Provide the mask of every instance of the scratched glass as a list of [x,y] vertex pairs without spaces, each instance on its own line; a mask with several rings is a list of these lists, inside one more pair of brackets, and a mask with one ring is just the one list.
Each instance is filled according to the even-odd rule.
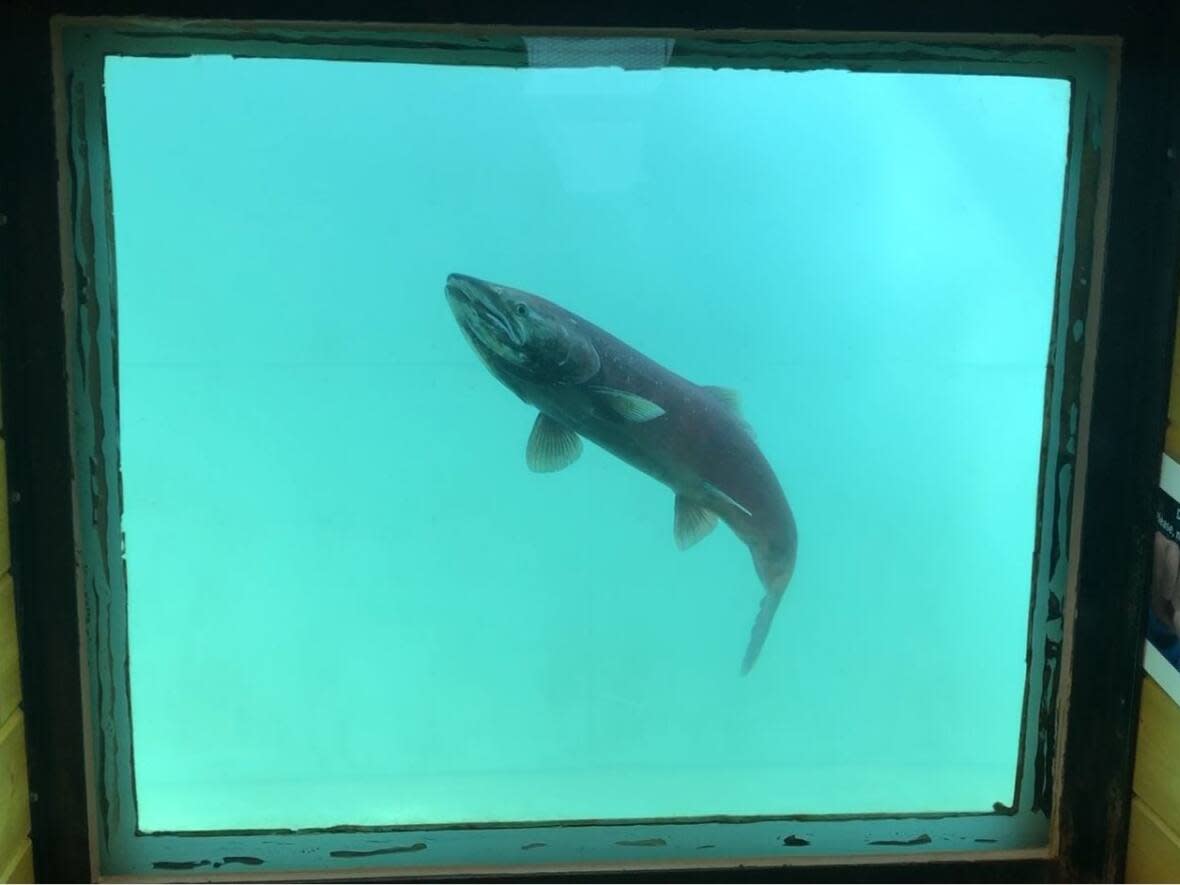
[[142,830],[779,814],[981,811],[1011,800],[1021,719],[1046,366],[1060,225],[1069,89],[1064,81],[1004,77],[714,70],[522,69],[300,61],[113,58],[106,66],[119,288],[119,374],[136,788]]

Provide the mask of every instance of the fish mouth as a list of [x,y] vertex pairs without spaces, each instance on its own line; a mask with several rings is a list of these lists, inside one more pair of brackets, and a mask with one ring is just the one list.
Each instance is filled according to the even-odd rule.
[[505,343],[518,348],[523,344],[523,336],[510,319],[503,304],[502,289],[484,281],[462,274],[452,273],[447,278],[445,292],[452,309],[461,325],[491,349],[498,350],[497,343]]

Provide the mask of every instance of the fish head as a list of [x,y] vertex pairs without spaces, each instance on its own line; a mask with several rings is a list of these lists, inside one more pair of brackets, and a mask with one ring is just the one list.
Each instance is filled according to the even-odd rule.
[[492,368],[539,383],[579,383],[592,377],[600,369],[600,359],[591,337],[572,315],[540,296],[454,272],[448,276],[445,291],[448,302],[463,332],[482,359]]

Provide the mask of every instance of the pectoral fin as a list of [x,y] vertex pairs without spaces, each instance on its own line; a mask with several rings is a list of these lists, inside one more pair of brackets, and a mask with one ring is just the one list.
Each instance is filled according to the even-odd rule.
[[582,441],[578,435],[544,413],[539,413],[529,438],[526,451],[526,461],[529,468],[535,472],[553,472],[558,471],[572,464],[582,452]]
[[619,417],[630,422],[646,422],[659,417],[665,413],[665,409],[653,402],[641,396],[614,388],[597,386],[589,388],[603,404],[612,412]]
[[681,495],[676,495],[675,503],[674,536],[679,549],[686,550],[708,535],[717,524],[718,516],[700,504]]

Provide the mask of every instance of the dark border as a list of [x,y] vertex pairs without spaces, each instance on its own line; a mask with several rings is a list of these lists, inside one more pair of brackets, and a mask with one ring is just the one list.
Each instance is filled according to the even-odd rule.
[[1099,323],[1087,465],[1078,568],[1068,724],[1060,794],[1061,873],[1066,880],[1123,880],[1146,624],[1147,585],[1150,579],[1153,516],[1166,424],[1177,295],[1177,260],[1180,248],[1180,11],[1174,3],[1143,4],[1152,14],[1127,17],[1119,99],[1105,278]]
[[84,764],[73,519],[71,499],[72,456],[69,435],[55,147],[49,31],[45,15],[22,3],[0,9],[0,82],[7,84],[0,92],[0,212],[7,218],[0,230],[0,360],[8,461],[12,542],[29,771],[34,864],[38,881],[87,881],[90,877]]
[[[96,400],[99,385],[110,383],[111,333],[102,330],[115,311],[108,178],[101,91],[101,59],[108,55],[223,53],[227,40],[241,55],[473,63],[515,66],[523,61],[519,39],[502,26],[492,29],[499,37],[472,39],[459,32],[365,30],[355,24],[336,31],[312,24],[186,23],[157,19],[64,19],[54,20],[60,66],[54,82],[70,87],[64,114],[70,153],[67,173],[75,258],[66,296],[68,373],[73,380],[75,494],[78,513],[106,514],[101,526],[79,520],[91,669],[92,799],[98,810],[100,868],[112,874],[149,869],[127,864],[138,846],[158,851],[151,868],[190,871],[223,866],[204,855],[217,852],[283,864],[283,870],[322,868],[328,874],[345,875],[338,859],[388,853],[353,850],[348,839],[358,833],[434,833],[458,829],[472,829],[471,851],[484,859],[482,837],[496,829],[565,831],[578,827],[609,828],[697,823],[774,823],[817,819],[828,824],[860,815],[717,817],[637,820],[430,824],[239,832],[131,834],[135,797],[131,744],[114,735],[128,734],[124,630],[126,579],[110,569],[104,550],[117,543],[118,472],[95,445],[118,414]],[[1113,91],[1120,40],[1103,38],[1091,45],[1059,39],[1036,47],[1028,37],[900,37],[892,44],[865,34],[840,46],[824,34],[775,48],[774,65],[786,71],[834,63],[855,70],[947,70],[1066,77],[1074,81],[1063,216],[1076,220],[1076,231],[1063,239],[1057,288],[1070,279],[1069,293],[1058,292],[1047,391],[1045,457],[1060,481],[1047,484],[1038,511],[1040,519],[1034,565],[1030,672],[1040,676],[1033,722],[1037,722],[1035,741],[1024,727],[1015,801],[985,812],[865,815],[865,820],[967,817],[979,825],[989,816],[1022,814],[1026,823],[1051,809],[1066,567],[1074,465],[1077,452],[1076,405],[1093,337],[1077,339],[1068,332],[1081,317],[1093,328],[1090,291],[1095,229],[1105,232],[1105,187],[1100,183],[1113,134]],[[742,64],[751,55],[764,64],[769,47],[752,52],[711,32],[667,31],[678,36],[671,64]],[[269,834],[278,838],[316,834],[324,838],[304,842],[302,863],[270,856],[255,837]],[[482,860],[464,871],[462,859],[452,856],[448,864],[397,864],[388,873],[414,868],[424,875],[474,875]],[[895,860],[949,859],[947,854],[927,849],[898,851]],[[812,850],[799,860],[833,863],[841,850]],[[867,845],[930,844],[924,832],[912,843],[890,839],[867,840]],[[1049,820],[1042,816],[1043,841],[1025,848],[1047,851]],[[733,866],[761,852],[722,853]],[[529,874],[560,869],[549,864],[528,865]],[[855,852],[839,861],[848,864],[868,860]],[[1006,850],[986,855],[994,859],[1021,857]],[[288,838],[278,853],[295,850]],[[505,874],[495,865],[480,874]],[[1019,788],[1026,768],[1035,774]],[[676,59],[687,45],[688,61]],[[658,868],[655,856],[643,866]]]
[[1056,861],[923,862],[907,864],[647,875],[579,877],[598,881],[777,880],[1116,880],[1123,873],[1149,562],[1151,500],[1157,483],[1170,371],[1180,210],[1177,152],[1180,145],[1180,23],[1172,3],[1024,2],[1005,0],[963,8],[914,0],[799,0],[780,2],[676,3],[671,0],[546,3],[542,0],[398,0],[325,4],[287,0],[181,2],[177,0],[53,0],[43,3],[15,0],[0,14],[0,210],[8,220],[0,229],[0,348],[12,505],[13,544],[33,805],[34,854],[39,881],[84,881],[90,878],[83,752],[68,411],[49,33],[50,14],[375,21],[575,26],[758,28],[869,31],[1119,35],[1125,38],[1104,296],[1101,310],[1080,552],[1071,699],[1062,787],[1060,858]]

